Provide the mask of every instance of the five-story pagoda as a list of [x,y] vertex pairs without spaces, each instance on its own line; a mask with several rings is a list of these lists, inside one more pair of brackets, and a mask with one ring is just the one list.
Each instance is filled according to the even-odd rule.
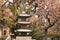
[[[17,29],[13,31],[15,31],[14,35],[10,35],[13,36],[15,35],[16,39],[17,40],[32,40],[32,38],[30,34],[30,33],[33,31],[29,29],[31,22],[29,22],[29,17],[31,17],[35,9],[34,5],[31,5],[30,3],[30,6],[28,2],[25,3],[24,1],[26,0],[21,0],[22,4],[23,5],[19,5],[22,6],[22,13],[19,13],[17,16],[16,28]],[[34,3],[33,2],[33,4],[34,4]],[[24,6],[25,6],[25,7],[24,8]],[[29,9],[29,10],[28,11],[28,9]]]

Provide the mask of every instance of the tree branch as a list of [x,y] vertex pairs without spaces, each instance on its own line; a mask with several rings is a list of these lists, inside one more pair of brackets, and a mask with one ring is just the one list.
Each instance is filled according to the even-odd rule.
[[49,23],[49,25],[51,25],[50,20],[50,18],[48,18],[49,12],[48,10],[48,14],[47,12],[46,17]]
[[56,20],[53,24],[51,24],[45,29],[48,29],[53,26],[55,25],[55,22],[56,23],[60,20]]
[[50,18],[48,18],[49,12],[49,10],[46,16],[47,19],[49,23],[48,27],[47,27],[44,29],[48,29],[54,25],[56,24],[54,23],[57,23],[59,21],[60,17],[57,18],[55,22],[54,21],[52,25],[50,22]]
[[8,0],[1,6],[3,7],[8,1]]

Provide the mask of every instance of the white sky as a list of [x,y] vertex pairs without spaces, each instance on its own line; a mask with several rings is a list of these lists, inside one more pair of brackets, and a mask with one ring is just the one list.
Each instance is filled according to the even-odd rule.
[[[8,0],[8,1],[13,3],[13,0]],[[4,0],[5,3],[7,0]]]
[[9,1],[13,3],[13,0],[9,0]]
[[[9,4],[9,2],[13,3],[13,0],[9,0],[7,1],[10,1],[5,4]],[[2,2],[3,5],[7,0],[3,0],[3,4]]]

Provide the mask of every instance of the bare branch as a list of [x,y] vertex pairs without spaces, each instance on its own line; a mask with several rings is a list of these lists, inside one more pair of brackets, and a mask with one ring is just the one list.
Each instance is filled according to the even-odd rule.
[[44,28],[46,29],[50,29],[49,28],[55,25],[55,23],[57,23],[59,21],[60,17],[56,17],[58,18],[51,24],[50,22],[50,18],[48,16],[49,14],[49,10],[47,14],[46,13],[46,17],[47,19],[49,24],[48,27]]
[[48,18],[49,12],[48,10],[48,14],[47,12],[46,17],[49,23],[49,25],[51,25],[50,20],[49,16]]
[[8,1],[8,0],[1,6],[3,7]]
[[56,19],[56,21],[52,24],[51,24],[46,28],[44,29],[49,29],[51,27],[55,25],[55,22],[56,24],[59,20],[58,19],[60,18]]

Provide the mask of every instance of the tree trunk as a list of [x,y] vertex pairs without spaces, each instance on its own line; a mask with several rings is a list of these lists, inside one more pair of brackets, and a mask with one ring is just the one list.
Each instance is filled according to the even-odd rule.
[[44,40],[47,40],[47,29],[45,29],[45,31]]

